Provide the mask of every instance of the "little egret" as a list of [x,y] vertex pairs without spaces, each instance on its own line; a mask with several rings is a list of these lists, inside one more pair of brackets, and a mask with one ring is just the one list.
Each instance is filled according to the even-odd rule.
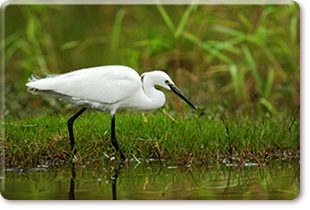
[[187,97],[177,88],[172,80],[165,72],[157,70],[143,73],[140,78],[138,73],[130,67],[115,65],[105,66],[82,69],[59,75],[50,75],[45,78],[39,79],[32,77],[26,85],[31,93],[54,96],[61,100],[83,108],[68,120],[68,126],[71,149],[75,155],[76,153],[74,146],[73,124],[76,118],[78,117],[88,108],[111,113],[111,142],[120,155],[122,162],[125,161],[125,157],[118,144],[115,135],[115,114],[117,110],[128,109],[147,111],[158,109],[164,105],[165,101],[165,97],[164,93],[156,89],[155,85],[161,86],[174,92],[185,101],[193,108],[196,109]]

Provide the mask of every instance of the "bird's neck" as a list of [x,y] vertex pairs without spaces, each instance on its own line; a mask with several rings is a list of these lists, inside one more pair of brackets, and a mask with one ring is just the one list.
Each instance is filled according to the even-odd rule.
[[154,110],[159,108],[163,106],[165,102],[165,96],[163,92],[158,90],[155,88],[155,84],[152,81],[144,80],[143,85],[143,89],[145,94],[148,98],[149,99],[148,104],[147,106],[151,108],[147,110]]

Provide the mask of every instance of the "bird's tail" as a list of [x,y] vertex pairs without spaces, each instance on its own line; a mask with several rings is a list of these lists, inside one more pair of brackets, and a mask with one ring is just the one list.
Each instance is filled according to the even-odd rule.
[[40,80],[48,78],[52,78],[52,77],[56,76],[56,75],[45,72],[43,76],[44,77],[39,76],[36,72],[32,72],[34,73],[28,78],[28,82],[26,84],[27,88],[28,86],[27,91],[28,91],[34,94],[37,94],[39,90],[39,87],[36,86],[37,82]]

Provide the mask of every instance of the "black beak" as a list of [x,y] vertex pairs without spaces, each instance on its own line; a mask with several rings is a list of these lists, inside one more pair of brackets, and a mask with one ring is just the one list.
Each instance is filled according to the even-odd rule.
[[168,84],[172,92],[173,92],[179,96],[180,97],[186,102],[195,110],[197,109],[195,107],[190,100],[173,84]]

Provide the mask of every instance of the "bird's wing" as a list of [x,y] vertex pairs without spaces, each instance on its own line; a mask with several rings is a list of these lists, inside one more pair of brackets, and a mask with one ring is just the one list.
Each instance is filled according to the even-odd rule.
[[96,67],[74,71],[65,74],[53,76],[42,79],[32,79],[30,82],[26,84],[29,88],[28,90],[39,93],[45,94],[49,92],[53,95],[61,94],[67,96],[78,99],[82,99],[97,102],[111,104],[121,101],[135,93],[141,86],[141,82],[139,74],[134,70],[128,67],[122,66],[105,66],[103,67]]

